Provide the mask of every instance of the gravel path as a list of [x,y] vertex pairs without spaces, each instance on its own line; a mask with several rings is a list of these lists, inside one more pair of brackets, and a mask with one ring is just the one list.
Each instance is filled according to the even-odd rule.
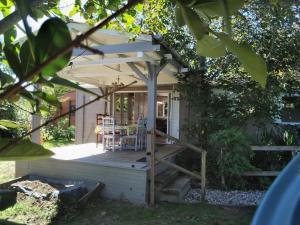
[[[208,203],[218,205],[244,206],[253,206],[258,205],[262,198],[265,192],[263,191],[223,191],[217,190],[207,189],[205,198]],[[190,190],[185,197],[185,202],[195,203],[200,201],[201,199],[201,190],[200,188],[196,188]]]

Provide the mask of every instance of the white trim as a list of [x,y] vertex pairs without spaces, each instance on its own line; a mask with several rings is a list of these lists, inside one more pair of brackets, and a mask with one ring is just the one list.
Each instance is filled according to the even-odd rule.
[[[134,43],[119,44],[107,45],[103,45],[91,46],[92,48],[102,52],[104,54],[120,54],[136,52],[147,52],[160,51],[160,45],[155,45],[149,42],[132,42]],[[95,54],[85,49],[79,48],[75,48],[73,51],[72,56],[76,56],[80,55],[84,56],[85,55],[95,55]]]

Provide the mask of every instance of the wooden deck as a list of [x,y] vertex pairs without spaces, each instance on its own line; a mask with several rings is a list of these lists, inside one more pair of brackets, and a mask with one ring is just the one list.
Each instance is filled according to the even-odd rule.
[[[146,161],[146,152],[144,151],[123,150],[123,151],[118,150],[114,152],[107,150],[102,151],[102,146],[100,143],[97,149],[95,143],[87,143],[89,144],[72,145],[64,147],[53,148],[52,151],[56,154],[51,158],[59,160],[67,160],[76,162],[87,163],[97,165],[103,165],[107,166],[128,168],[141,169],[148,169]],[[168,144],[164,145],[157,145],[156,153],[158,157],[163,158],[169,158],[177,154],[184,149],[180,145]]]
[[[103,151],[101,144],[97,149],[95,143],[73,145],[51,149],[56,153],[52,158],[44,160],[28,161],[20,161],[16,162],[16,175],[17,177],[29,174],[69,180],[84,181],[90,189],[96,182],[101,181],[106,185],[102,193],[104,197],[115,199],[121,199],[140,204],[146,204],[148,197],[148,177],[149,169],[146,162],[146,151],[140,151],[136,152],[132,150],[124,151]],[[159,157],[169,160],[173,160],[173,157],[184,149],[181,145],[158,145],[156,153]],[[160,172],[165,169],[165,165],[157,164],[156,172]]]

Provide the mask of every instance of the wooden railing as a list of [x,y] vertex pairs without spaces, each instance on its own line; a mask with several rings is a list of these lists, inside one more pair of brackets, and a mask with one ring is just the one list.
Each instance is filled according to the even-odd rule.
[[[261,152],[265,151],[280,152],[291,152],[293,157],[295,155],[295,151],[300,151],[300,146],[251,146],[251,149],[254,151]],[[244,173],[243,176],[276,176],[281,172],[279,171],[248,171]]]
[[[153,205],[155,204],[155,162],[159,162],[164,164],[172,168],[190,176],[197,179],[201,181],[201,185],[202,197],[203,200],[205,198],[206,178],[206,158],[207,152],[201,148],[191,144],[183,142],[176,138],[166,134],[165,133],[158,130],[151,130],[151,135],[155,136],[156,134],[167,138],[187,148],[197,152],[201,154],[201,176],[198,174],[188,170],[167,160],[160,158],[156,157],[155,154],[155,147],[154,143],[151,143],[151,149],[152,151],[150,155],[150,204]],[[156,138],[152,138],[153,141]]]

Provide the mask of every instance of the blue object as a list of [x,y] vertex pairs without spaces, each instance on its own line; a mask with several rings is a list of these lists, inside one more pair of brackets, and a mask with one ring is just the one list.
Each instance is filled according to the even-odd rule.
[[293,158],[275,180],[271,186],[266,193],[256,212],[252,221],[251,225],[300,225],[300,153],[297,156]]

